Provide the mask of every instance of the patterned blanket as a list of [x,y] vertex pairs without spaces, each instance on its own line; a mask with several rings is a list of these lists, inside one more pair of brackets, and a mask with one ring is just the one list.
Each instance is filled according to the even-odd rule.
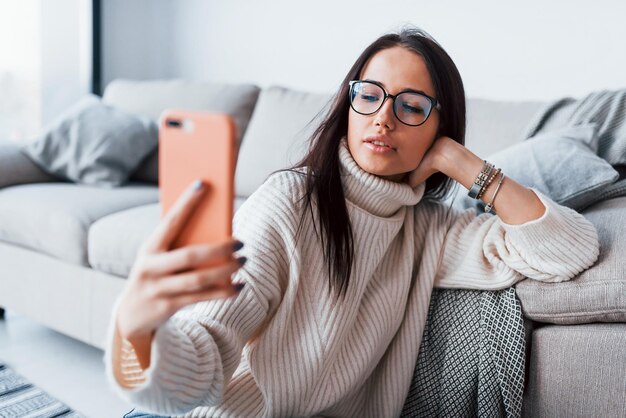
[[401,417],[520,417],[521,413],[525,366],[525,337],[521,308],[513,287],[498,291],[487,291],[444,289],[433,289],[428,317],[412,382]]

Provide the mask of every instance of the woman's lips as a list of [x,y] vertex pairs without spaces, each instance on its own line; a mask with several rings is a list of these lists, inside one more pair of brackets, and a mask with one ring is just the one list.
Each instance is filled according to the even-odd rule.
[[365,146],[370,149],[374,153],[382,155],[390,153],[395,151],[394,149],[388,146],[380,145],[378,145],[372,142],[365,142]]
[[386,136],[379,135],[374,136],[366,137],[363,141],[368,148],[374,152],[378,154],[386,154],[395,151],[395,148]]

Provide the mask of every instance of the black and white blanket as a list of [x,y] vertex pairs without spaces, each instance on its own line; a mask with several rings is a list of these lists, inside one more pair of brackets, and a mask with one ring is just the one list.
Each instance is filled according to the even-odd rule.
[[521,307],[513,287],[498,291],[488,291],[445,289],[434,289],[412,383],[402,413],[402,417],[520,417],[521,413],[525,366],[525,338]]

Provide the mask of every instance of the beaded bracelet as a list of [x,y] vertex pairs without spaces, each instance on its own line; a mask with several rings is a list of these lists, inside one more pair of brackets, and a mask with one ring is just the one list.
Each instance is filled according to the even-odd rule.
[[476,198],[477,199],[481,199],[481,198],[495,178],[499,174],[503,171],[499,168],[495,169],[497,170],[493,170],[493,172],[490,176],[489,178],[481,189]]
[[493,207],[493,204],[497,194],[505,176],[502,172],[498,183],[490,202],[485,206],[484,211],[486,212],[490,212]]
[[489,178],[495,167],[491,164],[485,160],[484,161],[483,167],[481,171],[478,175],[468,192],[468,196],[472,198],[476,199],[478,195],[482,189],[487,179]]

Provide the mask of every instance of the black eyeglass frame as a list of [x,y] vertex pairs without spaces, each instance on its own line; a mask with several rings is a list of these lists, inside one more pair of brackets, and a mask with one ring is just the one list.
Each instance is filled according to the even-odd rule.
[[[402,91],[395,95],[389,94],[381,84],[377,82],[368,80],[353,80],[349,82],[349,97],[350,107],[357,113],[363,115],[370,115],[374,114],[380,110],[384,104],[387,98],[391,98],[393,102],[392,107],[394,115],[398,121],[408,126],[419,126],[425,123],[434,109],[441,111],[441,106],[437,99],[427,95],[410,89]],[[395,101],[397,97],[404,93],[409,93],[418,95],[426,98],[431,104],[428,114],[425,117],[423,122],[414,125],[405,122],[400,119],[397,114],[396,111]],[[381,100],[380,105],[377,109],[369,113],[365,113],[357,111],[352,104],[353,100],[352,96],[354,85],[357,83],[367,83],[375,85],[383,91],[384,95],[383,100]]]

